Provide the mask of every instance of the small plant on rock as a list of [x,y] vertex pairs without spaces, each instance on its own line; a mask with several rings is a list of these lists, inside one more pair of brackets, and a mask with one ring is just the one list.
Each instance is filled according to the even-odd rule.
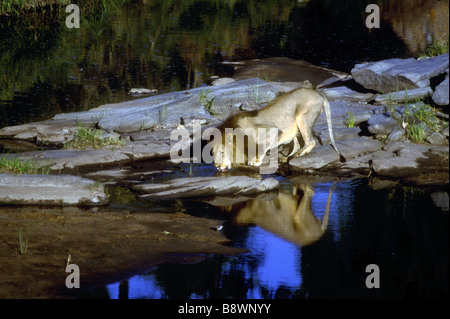
[[76,133],[73,140],[69,141],[64,144],[64,149],[85,149],[89,148],[98,149],[108,146],[123,146],[124,142],[118,138],[110,137],[106,137],[106,138],[102,136],[104,132],[102,130],[98,130],[91,128],[89,128],[79,125],[78,124]]

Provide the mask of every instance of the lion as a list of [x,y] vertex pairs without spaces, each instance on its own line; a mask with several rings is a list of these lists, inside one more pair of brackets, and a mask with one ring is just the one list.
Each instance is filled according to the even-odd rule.
[[230,211],[236,214],[235,220],[238,225],[247,225],[251,224],[256,225],[277,235],[299,246],[307,246],[319,240],[324,234],[327,228],[328,224],[332,195],[337,184],[335,181],[330,188],[324,213],[321,220],[316,217],[313,211],[311,203],[315,192],[310,184],[295,184],[292,194],[285,191],[280,191],[277,198],[268,200],[263,198],[251,200],[243,204],[236,204]]
[[[288,144],[293,142],[293,148],[287,158],[292,156],[299,157],[308,153],[314,148],[316,143],[313,137],[313,127],[320,113],[324,108],[332,146],[339,156],[341,162],[346,162],[345,158],[336,147],[332,127],[329,101],[323,94],[311,88],[299,88],[279,97],[266,106],[259,110],[249,111],[232,115],[218,127],[221,133],[221,140],[213,141],[212,151],[214,164],[219,171],[224,171],[231,168],[234,163],[233,154],[242,161],[251,166],[260,166],[267,155],[267,151],[277,150],[279,146]],[[248,137],[244,144],[237,147],[233,134],[239,129]],[[297,138],[298,133],[302,136],[305,145],[301,147]],[[255,144],[258,148],[258,154],[249,151]],[[277,134],[268,134],[267,130],[271,132],[276,128]]]

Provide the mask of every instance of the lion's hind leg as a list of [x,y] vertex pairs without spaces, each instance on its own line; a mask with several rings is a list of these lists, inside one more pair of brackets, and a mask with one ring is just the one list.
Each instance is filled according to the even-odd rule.
[[297,116],[296,120],[297,126],[301,134],[305,144],[302,148],[300,148],[294,156],[297,157],[303,156],[310,152],[314,148],[316,143],[313,137],[312,130],[312,126],[311,128],[308,124],[308,120],[301,116]]

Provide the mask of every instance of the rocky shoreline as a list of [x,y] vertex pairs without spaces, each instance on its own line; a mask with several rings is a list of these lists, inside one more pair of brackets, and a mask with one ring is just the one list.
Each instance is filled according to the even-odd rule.
[[[204,128],[217,125],[232,113],[260,108],[280,94],[302,86],[318,85],[330,100],[333,126],[338,147],[347,159],[347,163],[340,163],[337,155],[331,148],[324,114],[320,115],[314,127],[318,143],[312,152],[301,158],[295,158],[280,166],[279,172],[285,176],[316,175],[350,178],[370,176],[418,185],[449,185],[448,114],[433,115],[434,124],[418,118],[415,113],[426,109],[421,99],[428,95],[436,105],[448,108],[448,54],[418,61],[414,59],[397,59],[356,65],[350,75],[283,58],[259,60],[236,65],[236,79],[216,79],[211,86],[152,96],[126,102],[105,105],[83,112],[59,114],[46,121],[2,128],[0,132],[0,143],[15,152],[0,155],[3,159],[26,160],[38,167],[46,167],[51,175],[22,175],[19,179],[8,174],[0,174],[0,204],[21,203],[20,197],[11,198],[27,185],[23,200],[23,204],[37,204],[65,202],[69,205],[95,205],[104,204],[101,184],[91,198],[83,197],[77,202],[58,198],[47,198],[38,191],[44,183],[53,183],[56,188],[62,184],[69,185],[71,178],[61,174],[81,175],[84,183],[94,183],[90,179],[108,178],[109,182],[125,183],[138,190],[147,176],[158,173],[158,169],[137,172],[129,167],[140,163],[156,163],[168,172],[174,172],[175,164],[170,161],[170,150],[178,141],[171,139],[171,131],[179,129],[192,130],[193,125],[200,124]],[[122,144],[94,149],[77,149],[63,148],[64,144],[74,139],[80,127],[98,130],[104,139],[113,138],[120,140]],[[423,126],[426,135],[421,143],[413,143],[409,137],[408,126]],[[256,69],[264,77],[263,71],[277,76],[266,81],[253,77]],[[183,197],[202,196],[193,186],[190,193],[183,190]],[[218,188],[207,195],[227,193],[222,189]],[[252,183],[260,183],[260,177],[256,177]],[[229,194],[237,192],[235,188],[230,188]],[[190,149],[192,140],[184,146]],[[251,184],[243,183],[245,189]],[[176,199],[176,192],[170,196]]]
[[[165,262],[186,263],[197,262],[209,254],[231,255],[245,253],[245,249],[222,245],[228,240],[219,230],[220,218],[228,218],[227,206],[257,198],[264,199],[277,197],[281,187],[280,176],[294,186],[312,182],[328,182],[338,179],[370,178],[372,188],[387,188],[397,184],[436,187],[433,199],[448,208],[448,193],[449,174],[448,121],[444,114],[426,119],[424,104],[410,98],[410,91],[425,90],[437,104],[446,103],[448,113],[448,55],[437,59],[446,61],[446,67],[437,75],[434,67],[427,87],[380,92],[366,88],[350,75],[283,58],[276,58],[236,64],[236,77],[216,79],[211,86],[147,97],[127,102],[106,105],[84,112],[60,114],[49,120],[0,129],[0,146],[8,151],[0,155],[0,162],[28,162],[41,174],[16,174],[0,172],[0,202],[3,224],[0,251],[0,274],[0,298],[79,298],[64,285],[67,275],[64,268],[69,261],[78,265],[82,271],[82,290],[87,293],[96,287],[128,278]],[[193,135],[193,125],[202,125],[203,129],[217,125],[231,113],[260,108],[280,94],[301,86],[318,86],[330,99],[333,126],[338,148],[348,160],[342,164],[330,145],[325,115],[320,115],[314,128],[318,143],[311,153],[281,164],[276,175],[260,175],[258,170],[250,167],[219,174],[211,163],[188,164],[173,163],[170,156],[171,148],[179,141],[171,139],[171,132],[186,130]],[[201,197],[202,204],[218,207],[213,218],[193,216],[186,212],[185,202]],[[101,141],[91,147],[77,147],[75,142],[83,130],[91,131]],[[409,127],[423,125],[425,134],[421,143],[412,143]],[[21,250],[19,235],[25,236],[29,252]],[[198,137],[194,136],[184,146],[190,151]],[[417,76],[421,85],[427,84],[424,76]]]

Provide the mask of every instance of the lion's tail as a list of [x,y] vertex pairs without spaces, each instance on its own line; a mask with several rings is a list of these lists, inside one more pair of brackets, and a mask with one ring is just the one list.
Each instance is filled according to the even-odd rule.
[[320,92],[318,92],[324,99],[324,106],[326,118],[330,136],[331,144],[339,156],[341,162],[346,162],[346,158],[340,153],[336,146],[333,133],[331,117],[330,105],[328,100],[324,94]]

